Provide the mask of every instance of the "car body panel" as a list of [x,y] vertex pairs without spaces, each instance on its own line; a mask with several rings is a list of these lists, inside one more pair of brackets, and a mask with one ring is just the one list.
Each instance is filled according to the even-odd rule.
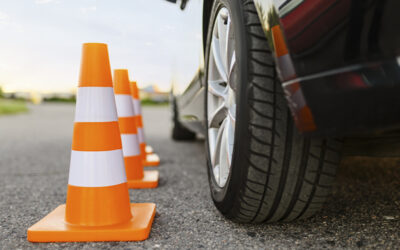
[[[330,70],[367,62],[392,59],[400,54],[400,32],[398,28],[400,24],[400,16],[397,11],[400,7],[400,1],[394,0],[372,1],[350,0],[254,0],[267,38],[272,26],[280,25],[284,35],[286,44],[293,64],[298,77],[306,76]],[[284,82],[289,79],[280,79]]]
[[[388,129],[400,127],[400,101],[397,100],[400,95],[400,69],[397,57],[400,53],[400,33],[397,29],[400,23],[400,17],[395,10],[400,8],[400,2],[395,0],[376,1],[338,0],[254,0],[265,32],[271,43],[271,47],[274,51],[283,87],[298,128],[302,133],[314,135],[342,135],[367,132],[373,130]],[[282,43],[277,45],[274,30],[278,26],[281,31]],[[286,48],[287,53],[283,56],[277,53],[279,45]]]
[[204,126],[203,122],[204,114],[204,88],[203,84],[204,78],[204,72],[201,70],[199,70],[185,91],[185,92],[180,95],[176,98],[179,111],[179,120],[187,127],[191,130],[200,133],[204,133]]
[[[396,0],[366,1],[358,0],[254,0],[261,22],[271,49],[275,56],[277,69],[290,107],[297,126],[302,133],[312,135],[344,135],[400,128],[400,69],[398,57],[400,53],[400,15],[396,14],[400,6],[400,1]],[[202,130],[204,102],[199,99],[204,95],[204,60],[184,94],[178,96],[178,105],[182,122],[198,132]],[[203,1],[204,11],[208,9],[211,1]],[[206,28],[202,27],[204,36],[200,45],[204,51],[204,37]],[[209,17],[203,11],[203,25],[207,23],[204,19]],[[189,1],[188,5],[194,1]]]

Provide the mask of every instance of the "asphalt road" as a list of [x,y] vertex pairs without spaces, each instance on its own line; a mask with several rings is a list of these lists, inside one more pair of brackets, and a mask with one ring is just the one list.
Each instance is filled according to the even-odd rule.
[[177,248],[181,249],[208,248],[240,249],[263,248],[308,248],[312,249],[331,248],[385,248],[392,249],[400,247],[400,159],[373,159],[359,158],[345,159],[340,167],[336,186],[331,197],[323,210],[311,219],[294,223],[279,223],[268,225],[242,225],[231,222],[220,215],[213,205],[209,193],[202,140],[192,143],[178,143],[170,140],[169,109],[152,107],[144,109],[146,135],[149,143],[155,148],[162,160],[162,164],[159,168],[161,179],[159,188],[151,190],[138,190],[130,191],[131,202],[156,202],[157,212],[149,240],[141,242],[82,243],[29,243],[26,239],[26,229],[59,205],[65,202],[69,163],[74,108],[72,104],[32,106],[29,114],[0,117],[0,248],[5,249],[48,248],[53,249],[68,248],[99,249],[104,248]]

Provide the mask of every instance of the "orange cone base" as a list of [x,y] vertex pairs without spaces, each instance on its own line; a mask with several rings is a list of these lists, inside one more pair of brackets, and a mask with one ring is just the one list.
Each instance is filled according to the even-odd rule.
[[148,145],[146,145],[145,150],[146,154],[152,154],[154,151],[152,147]]
[[159,172],[157,171],[144,171],[144,175],[143,179],[135,180],[129,180],[127,181],[128,185],[128,188],[133,189],[138,189],[155,188],[158,186],[159,174]]
[[131,220],[125,223],[110,226],[92,227],[78,226],[67,224],[64,219],[65,217],[65,204],[58,207],[37,223],[28,229],[27,235],[27,239],[32,242],[68,242],[113,241],[141,241],[147,239],[149,235],[155,214],[156,206],[154,203],[131,203],[131,210],[133,217]]
[[143,166],[150,167],[159,166],[160,162],[160,159],[158,155],[153,153],[154,154],[148,154],[147,153],[146,158],[143,162]]

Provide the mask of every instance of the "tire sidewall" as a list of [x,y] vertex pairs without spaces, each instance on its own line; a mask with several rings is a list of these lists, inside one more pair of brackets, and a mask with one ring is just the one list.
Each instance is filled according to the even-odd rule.
[[227,181],[224,187],[219,187],[215,180],[213,173],[209,150],[207,124],[205,133],[206,137],[206,150],[208,170],[208,176],[210,185],[211,195],[216,206],[224,215],[231,217],[230,214],[242,186],[241,184],[246,177],[247,151],[249,147],[248,132],[247,134],[249,118],[249,111],[246,104],[247,102],[248,71],[247,67],[248,63],[248,53],[244,22],[243,11],[241,0],[216,0],[213,5],[207,35],[205,66],[205,122],[208,123],[207,108],[208,67],[210,51],[210,46],[213,29],[217,13],[223,6],[228,9],[234,29],[235,41],[235,46],[237,74],[236,109],[235,137],[233,150],[231,167]]

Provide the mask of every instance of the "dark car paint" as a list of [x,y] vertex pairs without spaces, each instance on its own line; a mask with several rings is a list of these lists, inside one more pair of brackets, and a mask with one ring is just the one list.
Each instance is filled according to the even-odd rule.
[[[273,27],[279,27],[288,53],[283,56],[276,56],[277,68],[293,115],[300,132],[312,135],[341,135],[368,132],[372,130],[395,129],[400,128],[400,70],[398,58],[400,54],[400,16],[397,12],[400,8],[400,0],[286,0],[254,0],[256,7],[267,38],[275,55],[279,54],[274,39]],[[203,109],[202,100],[204,93],[204,69],[200,68],[197,75],[183,95],[178,96],[178,103],[181,121],[190,128],[198,132],[204,132],[203,123]],[[213,1],[203,1],[203,30],[207,30],[209,13]],[[279,6],[274,5],[279,2]]]

